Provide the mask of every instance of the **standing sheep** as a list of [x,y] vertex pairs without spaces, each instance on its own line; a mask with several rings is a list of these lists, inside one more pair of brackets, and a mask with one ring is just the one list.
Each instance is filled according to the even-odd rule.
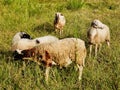
[[79,75],[78,79],[81,80],[83,68],[85,62],[86,54],[86,49],[84,41],[80,39],[74,38],[65,38],[67,39],[63,39],[55,42],[49,43],[40,44],[40,45],[35,47],[30,50],[26,50],[22,51],[22,54],[29,57],[33,57],[34,61],[39,61],[44,63],[46,67],[45,76],[47,82],[48,80],[50,67],[53,65],[59,65],[61,67],[66,67],[73,62],[75,62],[77,64],[79,71]]
[[92,21],[91,26],[88,31],[87,34],[89,40],[90,46],[90,55],[91,57],[92,47],[93,43],[95,46],[95,56],[97,56],[97,50],[98,46],[101,46],[101,43],[105,41],[106,41],[108,46],[110,46],[110,34],[109,27],[98,20],[96,19]]
[[66,21],[64,16],[62,16],[64,15],[59,12],[58,11],[55,15],[54,24],[55,31],[58,32],[59,29],[60,36],[62,34],[64,25],[65,25]]

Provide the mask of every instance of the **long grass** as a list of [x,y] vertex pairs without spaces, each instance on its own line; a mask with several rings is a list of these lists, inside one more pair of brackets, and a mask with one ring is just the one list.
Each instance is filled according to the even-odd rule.
[[70,10],[68,9],[72,10],[76,10],[81,8],[85,5],[85,1],[83,0],[68,0],[67,9]]
[[[120,9],[120,0],[85,0],[85,5],[78,9],[70,9],[70,10],[66,7],[70,1],[66,0],[33,0],[1,0],[0,3],[0,90],[120,90],[120,20],[119,22],[120,17],[119,13]],[[11,46],[11,42],[13,37],[16,33],[20,31],[24,31],[30,34],[33,38],[50,34],[61,38],[72,37],[76,37],[82,39],[86,42],[87,51],[89,54],[89,47],[87,41],[86,33],[91,21],[96,18],[98,19],[110,27],[111,39],[111,46],[110,50],[104,42],[101,50],[98,54],[97,58],[95,58],[93,53],[91,58],[87,56],[83,73],[82,81],[78,81],[77,78],[78,74],[73,62],[68,68],[60,69],[57,66],[52,68],[50,72],[49,84],[47,85],[44,80],[45,67],[41,65],[40,66],[33,62],[26,60],[27,61],[17,60],[18,61],[13,60],[12,53],[10,50]],[[64,32],[61,37],[54,32],[53,23],[55,13],[59,11],[62,12],[66,18],[66,24],[64,28]]]

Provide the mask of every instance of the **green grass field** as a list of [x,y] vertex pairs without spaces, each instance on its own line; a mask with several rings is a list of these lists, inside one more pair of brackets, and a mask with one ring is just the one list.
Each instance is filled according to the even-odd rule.
[[[71,0],[0,0],[0,90],[120,90],[120,1],[118,0],[75,0],[77,1]],[[87,42],[87,37],[86,34],[91,22],[94,19],[98,19],[110,27],[111,39],[111,46],[110,50],[104,42],[101,50],[98,54],[97,58],[94,58],[94,52],[91,58],[87,56],[83,72],[83,76],[80,82],[77,78],[78,74],[75,67],[73,63],[67,68],[60,70],[59,67],[53,67],[50,73],[49,84],[46,84],[44,80],[44,75],[45,67],[37,65],[35,62],[27,61],[19,61],[21,60],[14,61],[10,50],[11,46],[11,42],[13,37],[16,33],[20,31],[24,31],[30,34],[33,38],[46,35],[53,35],[59,38],[74,37],[79,38]],[[53,24],[54,16],[56,12],[62,12],[66,18],[66,24],[64,28],[64,33],[61,37],[54,32]],[[87,43],[86,44],[87,50],[89,54],[89,48]]]

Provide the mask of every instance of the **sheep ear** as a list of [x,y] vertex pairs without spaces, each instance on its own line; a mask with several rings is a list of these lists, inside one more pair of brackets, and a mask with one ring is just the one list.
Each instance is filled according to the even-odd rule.
[[45,51],[45,59],[47,60],[51,58],[49,53],[47,52],[49,51]]

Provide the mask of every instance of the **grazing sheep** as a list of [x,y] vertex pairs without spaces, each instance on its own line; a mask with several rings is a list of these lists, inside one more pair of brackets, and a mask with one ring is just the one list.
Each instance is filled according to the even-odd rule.
[[32,39],[34,40],[27,39],[22,39],[20,40],[16,43],[16,46],[15,44],[13,48],[12,46],[12,51],[19,50],[23,50],[30,49],[36,46],[37,46],[37,44],[41,43],[37,40]]
[[79,70],[79,75],[78,79],[81,80],[83,68],[85,62],[86,54],[86,49],[84,41],[80,39],[74,38],[65,38],[67,39],[62,39],[55,42],[50,43],[46,43],[40,44],[41,45],[35,47],[30,50],[26,50],[22,51],[22,54],[26,56],[24,57],[32,57],[34,61],[41,62],[43,62],[45,65],[46,67],[45,76],[47,82],[48,80],[50,67],[53,65],[59,65],[61,67],[66,67],[74,61],[76,63]]
[[60,36],[62,34],[64,25],[65,25],[66,21],[64,16],[62,16],[64,15],[59,12],[58,11],[55,15],[54,24],[54,26],[56,33],[59,29]]
[[110,46],[110,34],[109,27],[98,20],[96,19],[92,21],[91,26],[88,31],[87,34],[90,44],[90,55],[91,57],[92,47],[93,43],[95,46],[95,56],[97,56],[97,50],[98,46],[101,46],[101,43],[105,41],[106,41],[108,46]]
[[[30,49],[38,45],[42,44],[42,43],[50,43],[50,42],[58,41],[59,40],[57,37],[48,35],[48,36],[39,37],[34,39],[22,39],[18,41],[14,46],[14,47],[12,47],[12,51],[15,51],[14,56],[15,59],[19,59],[19,56],[21,56],[20,54],[21,54],[21,52],[22,50],[27,50],[27,49]],[[18,57],[18,58],[17,57]],[[21,59],[21,58],[20,59]]]
[[58,38],[57,37],[48,35],[48,36],[39,37],[34,39],[28,39],[24,38],[17,41],[12,45],[12,51],[15,51],[16,49],[23,50],[30,49],[37,45],[44,43],[48,43],[53,42],[58,40]]

